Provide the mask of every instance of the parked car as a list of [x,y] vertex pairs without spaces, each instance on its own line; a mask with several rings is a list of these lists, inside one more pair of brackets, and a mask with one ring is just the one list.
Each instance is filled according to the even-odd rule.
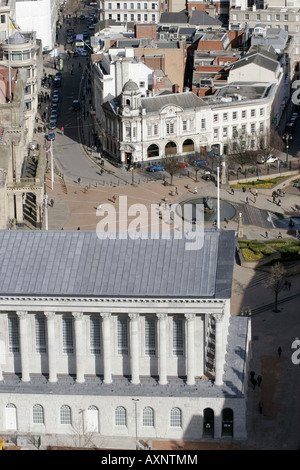
[[185,162],[178,162],[176,165],[176,167],[181,168],[189,167],[187,166],[189,165]]
[[205,160],[195,160],[194,162],[194,166],[202,165],[206,165],[207,163],[207,161]]
[[50,122],[48,126],[49,129],[51,130],[56,129],[56,120],[50,120]]
[[47,140],[50,141],[56,140],[55,139],[55,133],[53,132],[49,132],[48,137],[47,135]]
[[73,100],[72,107],[72,108],[74,111],[78,111],[80,109],[80,105],[78,100]]
[[259,155],[257,162],[262,164],[267,163],[267,164],[274,163],[278,161],[278,157],[273,156],[275,155],[270,154],[267,158],[265,156],[261,155]]
[[81,56],[86,57],[88,56],[88,52],[85,50],[84,49],[81,53]]
[[147,171],[151,172],[164,171],[166,168],[164,166],[158,165],[152,165],[154,166],[147,167]]
[[210,171],[205,171],[205,172],[202,177],[203,179],[207,181],[213,179],[213,177]]

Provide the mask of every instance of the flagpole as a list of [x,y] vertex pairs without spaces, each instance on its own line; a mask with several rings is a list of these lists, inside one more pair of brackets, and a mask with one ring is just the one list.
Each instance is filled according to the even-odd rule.
[[219,175],[219,167],[217,167],[217,229],[220,230],[220,192]]
[[54,177],[54,170],[53,155],[52,140],[51,142],[50,152],[51,156],[51,185],[53,191]]
[[46,192],[45,199],[45,230],[48,231],[48,195]]

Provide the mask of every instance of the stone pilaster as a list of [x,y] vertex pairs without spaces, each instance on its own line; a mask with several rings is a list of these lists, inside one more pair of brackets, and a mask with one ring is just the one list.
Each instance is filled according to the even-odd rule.
[[139,327],[138,329],[139,323],[139,314],[133,313],[129,314],[130,322],[130,350],[131,372],[131,381],[134,385],[140,383],[139,372]]
[[55,328],[55,312],[51,311],[45,311],[44,314],[47,320],[47,331],[48,359],[49,377],[48,381],[53,383],[57,382],[56,356],[56,351]]
[[28,345],[28,330],[27,326],[28,312],[24,311],[16,311],[17,315],[19,319],[20,333],[20,348],[21,366],[22,382],[30,382],[29,365],[29,359],[28,352],[29,354]]
[[84,368],[83,345],[83,335],[82,326],[83,312],[73,312],[72,314],[75,320],[75,339],[76,361],[76,383],[84,383],[85,380],[84,375]]
[[162,386],[168,383],[167,378],[167,339],[166,330],[167,318],[167,314],[157,314],[158,321],[159,325],[159,382]]
[[103,349],[103,353],[104,373],[104,384],[108,384],[112,383],[111,357],[111,313],[101,313],[102,321],[102,327]]

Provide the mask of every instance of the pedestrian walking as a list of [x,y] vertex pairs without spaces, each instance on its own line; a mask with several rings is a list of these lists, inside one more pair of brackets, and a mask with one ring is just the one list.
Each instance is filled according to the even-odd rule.
[[194,190],[194,194],[197,194],[197,187],[195,187]]
[[255,193],[256,198],[258,195],[258,190],[256,188]]
[[268,232],[265,232],[265,238],[268,239]]
[[257,377],[257,385],[260,386],[262,382],[262,377],[263,376],[259,375]]
[[256,197],[254,195],[253,203],[257,202],[256,201]]
[[255,372],[254,371],[250,371],[250,378],[251,382],[252,380],[255,376]]
[[176,186],[175,190],[175,194],[178,195],[178,188]]
[[250,203],[249,202],[249,200],[247,196],[246,198],[246,204]]
[[281,357],[282,351],[282,349],[279,345],[277,352],[278,352],[278,356]]
[[234,195],[234,188],[231,189],[231,194]]
[[61,134],[64,135],[64,127],[61,127]]
[[262,414],[263,409],[263,405],[264,406],[262,401],[261,400],[258,404],[259,409],[259,413]]
[[78,181],[78,184],[80,184],[81,178],[79,177],[77,181]]
[[257,381],[253,376],[253,379],[251,381],[253,389],[254,390],[257,383]]

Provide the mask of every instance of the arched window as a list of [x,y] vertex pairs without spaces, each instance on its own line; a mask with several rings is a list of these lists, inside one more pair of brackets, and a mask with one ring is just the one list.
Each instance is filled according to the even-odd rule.
[[182,151],[183,153],[188,152],[193,152],[194,150],[194,142],[190,139],[186,139],[183,143],[182,147]]
[[86,418],[87,420],[87,430],[90,432],[99,432],[99,411],[97,407],[93,405],[92,405],[88,407],[87,412]]
[[222,412],[222,436],[228,436],[233,437],[233,413],[232,409],[228,408],[225,408]]
[[156,144],[152,144],[148,147],[147,152],[147,158],[159,157],[159,148]]
[[44,424],[44,410],[42,406],[38,404],[37,404],[33,406],[33,423],[36,424]]
[[171,409],[170,418],[170,426],[173,427],[182,427],[182,413],[180,409],[178,408],[173,408]]
[[210,408],[206,408],[205,410],[204,408],[203,425],[203,435],[206,436],[214,437],[214,411]]
[[154,410],[150,407],[145,407],[143,410],[143,426],[152,427],[154,427]]
[[60,409],[60,424],[71,424],[71,408],[67,405],[63,405]]
[[126,410],[124,407],[120,406],[115,409],[115,425],[118,426],[125,426],[127,425],[126,418]]
[[6,429],[9,430],[16,430],[17,428],[17,410],[15,405],[11,403],[10,403],[6,405],[5,414]]
[[167,143],[165,147],[165,153],[166,155],[175,154],[177,153],[177,148],[176,143],[175,143],[171,141]]

